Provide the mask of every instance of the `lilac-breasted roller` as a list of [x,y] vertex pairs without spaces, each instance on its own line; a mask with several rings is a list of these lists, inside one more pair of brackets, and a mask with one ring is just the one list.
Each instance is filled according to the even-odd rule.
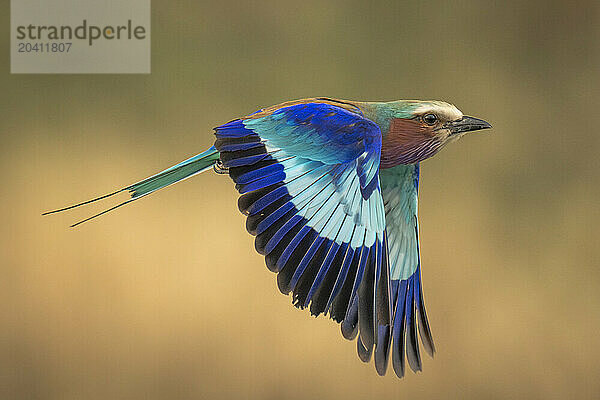
[[312,98],[281,103],[231,121],[213,129],[217,140],[211,148],[155,175],[110,194],[50,213],[66,210],[125,191],[131,192],[131,199],[74,225],[83,222],[196,174],[212,168],[231,177],[240,194],[238,207],[247,216],[246,228],[255,237],[255,249],[265,257],[267,267],[277,274],[277,285],[283,294],[292,294],[294,306],[308,308],[313,315],[326,314],[340,324],[343,337],[352,341],[356,337],[359,358],[366,363],[374,356],[376,371],[385,375],[391,350],[393,369],[398,377],[404,376],[404,357],[413,371],[422,370],[417,334],[417,325],[423,348],[432,356],[435,350],[425,310],[421,281],[417,211],[420,162],[436,154],[443,146],[460,138],[467,132],[492,128],[486,121],[464,115],[453,105],[439,101],[402,100],[389,102],[364,102],[322,98]]

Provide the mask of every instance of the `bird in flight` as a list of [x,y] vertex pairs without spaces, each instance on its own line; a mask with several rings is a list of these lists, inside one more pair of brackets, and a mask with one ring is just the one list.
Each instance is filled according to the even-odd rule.
[[312,315],[327,314],[341,325],[342,336],[356,341],[359,358],[366,363],[373,357],[379,375],[386,374],[390,352],[395,375],[404,377],[406,359],[413,372],[422,368],[417,329],[425,352],[432,356],[435,350],[425,309],[421,280],[417,212],[420,162],[434,155],[447,144],[457,140],[468,132],[491,128],[490,124],[480,119],[466,116],[453,105],[440,101],[403,100],[387,102],[363,102],[324,98],[312,98],[285,102],[233,120],[214,129],[216,141],[209,149],[146,179],[109,194],[82,203],[45,213],[49,214],[66,210],[106,198],[121,192],[130,192],[131,199],[73,225],[77,225],[201,172],[211,169],[230,176],[240,194],[237,206],[246,217],[246,228],[255,238],[255,250],[265,257],[267,267],[277,274],[278,289],[285,294],[292,294],[293,304],[300,309],[308,308]]

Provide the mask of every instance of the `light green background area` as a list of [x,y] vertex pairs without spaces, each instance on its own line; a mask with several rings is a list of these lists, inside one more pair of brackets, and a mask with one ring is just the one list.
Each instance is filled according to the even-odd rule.
[[[600,391],[600,290],[600,247],[598,243],[600,179],[600,86],[600,7],[597,1],[567,2],[428,1],[424,2],[299,1],[184,1],[152,3],[152,74],[144,75],[10,75],[8,13],[0,15],[6,34],[1,35],[0,120],[0,216],[0,399],[595,399]],[[268,271],[245,229],[232,182],[225,176],[202,174],[73,230],[67,225],[102,209],[103,205],[42,218],[40,213],[125,186],[204,150],[213,143],[212,127],[264,106],[310,95],[362,100],[439,99],[455,103],[464,113],[490,121],[494,129],[468,135],[422,164],[419,209],[424,295],[437,350],[435,359],[424,358],[424,372],[398,380],[392,374],[379,378],[373,366],[360,363],[353,343],[344,340],[334,322],[295,309],[277,290],[274,275]]]

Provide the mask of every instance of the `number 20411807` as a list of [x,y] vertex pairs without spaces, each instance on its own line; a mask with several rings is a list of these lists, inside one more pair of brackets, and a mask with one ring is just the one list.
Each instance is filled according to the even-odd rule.
[[47,43],[40,43],[20,42],[17,46],[17,51],[21,53],[69,53],[72,43],[71,42]]

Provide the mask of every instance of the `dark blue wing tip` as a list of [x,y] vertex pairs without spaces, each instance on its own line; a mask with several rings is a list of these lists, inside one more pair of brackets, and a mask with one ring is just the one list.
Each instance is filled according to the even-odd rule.
[[393,342],[392,347],[394,371],[398,377],[404,377],[404,358],[406,358],[411,369],[416,373],[422,371],[422,362],[420,354],[418,337],[420,337],[422,346],[429,355],[433,357],[435,349],[426,313],[422,291],[420,273],[420,264],[414,274],[407,279],[402,281],[396,280],[391,282],[395,308],[393,332],[392,331]]

